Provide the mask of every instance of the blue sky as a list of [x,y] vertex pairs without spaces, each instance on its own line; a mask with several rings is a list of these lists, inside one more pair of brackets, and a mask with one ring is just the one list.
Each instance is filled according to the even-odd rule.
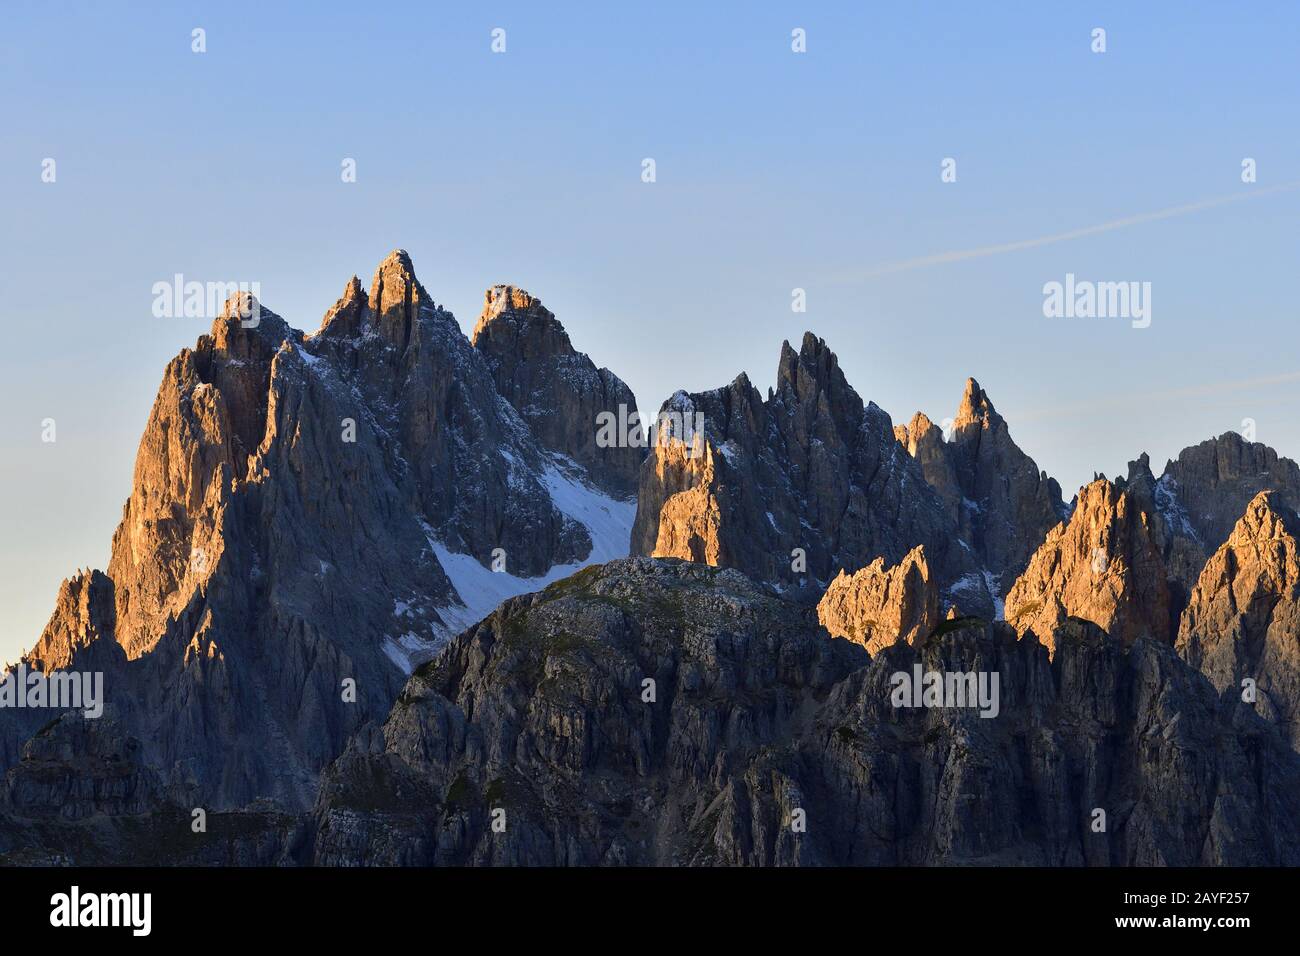
[[[207,329],[206,320],[153,318],[151,285],[171,277],[259,281],[264,303],[301,328],[314,328],[354,271],[365,280],[390,248],[408,248],[424,285],[471,330],[487,285],[511,281],[541,297],[598,363],[616,370],[650,408],[676,389],[710,389],[745,371],[762,389],[773,383],[780,342],[811,328],[830,342],[855,388],[904,422],[919,408],[938,420],[953,413],[967,375],[979,378],[1024,448],[1071,493],[1096,470],[1112,475],[1145,449],[1158,467],[1184,446],[1255,420],[1257,439],[1300,456],[1295,275],[1300,191],[1262,191],[1300,180],[1299,9],[1294,3],[1079,3],[557,4],[313,4],[298,13],[269,3],[71,4],[9,2],[0,39],[0,255],[5,347],[0,353],[0,658],[12,659],[39,636],[61,579],[82,565],[102,567],[130,485],[135,449],[166,361]],[[1135,330],[1126,319],[1045,319],[1042,286],[1065,278],[1152,283],[1152,326]],[[1260,196],[1054,244],[881,275],[885,263],[1030,239],[1252,190]],[[1258,183],[1241,183],[1242,158],[1257,160]],[[957,159],[957,182],[939,181],[943,158]],[[1107,52],[1090,51],[1092,28],[1107,29]],[[193,28],[206,29],[207,53],[190,52]],[[490,52],[492,28],[506,29],[506,53]],[[807,53],[790,51],[793,28],[807,30]],[[355,158],[358,182],[341,183],[340,163]],[[42,419],[57,420],[57,442],[41,443]],[[794,287],[806,289],[807,313],[791,312]],[[40,181],[44,158],[56,159],[57,182]],[[641,182],[643,158],[656,160],[657,182]]]

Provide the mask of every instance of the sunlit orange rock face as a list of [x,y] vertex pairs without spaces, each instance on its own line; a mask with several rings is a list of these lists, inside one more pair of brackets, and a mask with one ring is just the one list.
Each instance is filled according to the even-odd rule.
[[1243,680],[1254,683],[1257,711],[1278,724],[1296,749],[1300,749],[1300,519],[1272,492],[1262,492],[1253,499],[1227,539],[1205,565],[1181,619],[1176,646],[1181,656],[1204,673],[1218,689],[1241,688]]
[[873,655],[882,648],[902,640],[913,644],[927,636],[940,623],[939,594],[928,568],[923,547],[912,549],[896,566],[886,567],[882,557],[850,575],[842,571],[830,584],[817,607],[819,621],[833,636],[846,638],[862,645]]
[[1070,616],[1094,622],[1112,636],[1129,643],[1146,636],[1168,644],[1171,640],[1170,599],[1166,574],[1150,516],[1138,506],[1133,497],[1102,478],[1081,489],[1072,517],[1051,530],[1007,595],[1005,617],[1022,635],[1030,630],[1051,649],[1055,630]]

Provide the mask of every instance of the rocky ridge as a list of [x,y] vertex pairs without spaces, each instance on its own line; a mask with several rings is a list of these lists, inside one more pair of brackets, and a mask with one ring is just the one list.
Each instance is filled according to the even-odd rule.
[[635,420],[638,408],[630,389],[610,369],[596,367],[586,354],[575,351],[563,327],[535,296],[513,286],[499,285],[487,290],[484,307],[471,337],[472,344],[484,356],[498,390],[510,402],[545,447],[578,462],[597,485],[619,499],[634,496],[645,449],[632,444],[598,447],[596,423],[603,412],[614,416],[614,420]]
[[[918,864],[1158,865],[1290,863],[1300,860],[1300,762],[1265,721],[1231,695],[1221,697],[1167,645],[1144,639],[1127,644],[1084,622],[1066,620],[1053,636],[1057,655],[1001,623],[962,625],[916,644],[896,643],[872,659],[859,646],[829,639],[788,604],[735,572],[673,561],[634,559],[590,569],[531,597],[515,599],[456,640],[441,657],[416,672],[383,727],[361,735],[326,774],[314,813],[312,859],[316,864],[485,865],[895,865]],[[1000,674],[1000,712],[988,720],[971,708],[899,708],[891,703],[891,674],[927,670]],[[1108,812],[1106,833],[1092,831],[1097,807]],[[654,680],[654,700],[645,699],[646,679]]]
[[[100,670],[118,725],[170,791],[216,811],[263,799],[290,811],[313,801],[318,773],[361,725],[384,716],[411,668],[501,600],[594,561],[625,554],[633,507],[607,496],[581,466],[548,448],[496,387],[486,360],[418,281],[407,253],[398,250],[380,263],[367,294],[354,276],[315,334],[305,335],[244,294],[232,300],[207,334],[169,363],[140,443],[133,489],[115,536],[107,572],[83,573],[63,583],[51,621],[25,662],[39,669]],[[0,751],[6,768],[20,763],[36,717],[29,710],[0,711]]]
[[1254,681],[1258,711],[1278,726],[1296,749],[1300,751],[1300,519],[1275,492],[1261,492],[1252,500],[1227,539],[1206,563],[1179,624],[1176,646],[1181,657],[1198,669],[1221,691],[1244,692],[1243,681]]
[[[903,428],[850,388],[826,343],[811,334],[781,354],[776,385],[764,399],[743,374],[725,389],[671,396],[651,451],[595,443],[595,416],[636,408],[627,386],[574,349],[563,327],[537,299],[513,285],[490,288],[472,342],[431,298],[400,249],[382,262],[367,292],[355,276],[312,335],[241,296],[168,368],[147,426],[107,572],[83,571],[62,583],[50,623],[22,663],[31,669],[101,671],[110,697],[102,720],[37,709],[0,711],[0,859],[13,862],[306,864],[1295,864],[1300,696],[1296,464],[1231,433],[1184,451],[1157,480],[1143,454],[1123,479],[1093,481],[1067,509],[1056,486],[1017,446],[980,385],[969,379],[949,439],[920,412]],[[1000,675],[998,713],[892,706],[889,683],[912,668]],[[212,838],[186,837],[193,806],[221,821]],[[1109,812],[1109,837],[1088,828],[1096,807]],[[505,838],[491,830],[498,809],[511,821]],[[626,553],[658,555],[577,569]],[[792,831],[796,810],[814,824]]]
[[631,539],[635,555],[673,557],[734,568],[786,590],[807,590],[815,598],[838,571],[856,571],[882,556],[891,565],[922,544],[932,569],[945,590],[961,582],[977,586],[963,595],[963,605],[993,615],[995,596],[984,589],[984,569],[968,543],[960,539],[946,503],[926,479],[919,464],[896,439],[890,416],[873,403],[865,403],[847,382],[835,356],[824,341],[807,332],[797,353],[784,342],[774,388],[765,400],[743,373],[727,387],[697,394],[677,393],[659,412],[702,423],[701,434],[659,437],[642,467],[637,515]]
[[999,602],[1049,530],[1069,514],[1058,483],[1046,475],[1012,440],[1008,425],[974,378],[968,380],[952,423],[950,440],[928,417],[918,411],[907,427],[897,426],[894,433],[920,465],[926,479],[942,497],[957,534],[973,548],[993,579],[992,591]]

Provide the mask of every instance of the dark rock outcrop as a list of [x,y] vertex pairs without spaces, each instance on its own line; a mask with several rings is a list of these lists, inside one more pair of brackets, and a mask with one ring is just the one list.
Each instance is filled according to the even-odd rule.
[[605,447],[598,445],[600,415],[607,412],[616,421],[637,421],[636,401],[629,388],[609,369],[596,367],[588,356],[574,349],[561,323],[536,298],[513,286],[499,285],[486,290],[484,307],[470,340],[484,358],[499,392],[513,405],[542,445],[579,463],[597,485],[620,499],[635,495],[645,448],[629,442]]
[[[1112,639],[1091,623],[1066,619],[1055,632],[1055,659],[1033,638],[1019,640],[1009,626],[962,619],[917,646],[898,642],[872,661],[859,646],[830,639],[793,607],[735,572],[672,561],[636,559],[589,569],[537,595],[510,601],[413,676],[384,725],[359,735],[325,775],[314,817],[313,858],[318,864],[564,864],[882,865],[976,863],[1082,865],[1296,864],[1300,856],[1300,759],[1251,708],[1215,689],[1163,643]],[[999,675],[995,708],[895,706],[895,674],[928,671]]]
[[1160,482],[1172,508],[1177,507],[1180,517],[1174,524],[1181,525],[1183,517],[1208,557],[1227,539],[1248,505],[1262,491],[1275,491],[1286,506],[1293,510],[1300,509],[1300,465],[1261,443],[1246,441],[1239,433],[1230,431],[1182,451],[1176,459],[1167,463]]
[[992,580],[993,595],[1000,601],[1049,531],[1068,514],[1058,483],[1046,475],[1012,440],[1007,423],[995,409],[988,396],[974,379],[968,379],[947,440],[939,427],[919,411],[908,426],[895,429],[899,439],[918,462],[927,480],[944,501],[958,534],[973,547]]

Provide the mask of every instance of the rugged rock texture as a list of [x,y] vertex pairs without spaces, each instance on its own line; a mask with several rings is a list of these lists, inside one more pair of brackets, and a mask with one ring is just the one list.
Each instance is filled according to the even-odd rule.
[[206,809],[200,820],[193,815],[196,807],[167,792],[160,774],[145,761],[143,744],[129,734],[113,712],[94,720],[66,712],[42,728],[24,747],[21,761],[7,771],[0,795],[0,864],[33,866],[214,865],[263,866],[299,862],[304,830],[302,818],[274,811],[267,803],[229,812]]
[[[963,604],[993,613],[993,598],[983,587],[984,577],[971,549],[958,538],[946,504],[926,482],[919,465],[896,440],[890,416],[873,404],[865,405],[848,383],[826,343],[808,332],[798,353],[783,343],[776,388],[765,401],[743,373],[728,387],[699,394],[676,393],[660,411],[690,425],[702,417],[702,435],[678,436],[661,431],[642,469],[637,516],[632,538],[633,554],[674,557],[736,568],[784,589],[806,587],[819,591],[839,569],[857,570],[881,556],[892,565],[921,544],[941,586],[977,582],[975,593],[963,593]],[[697,454],[688,454],[687,436],[698,443]]]
[[109,714],[92,720],[73,713],[64,713],[25,743],[21,761],[5,775],[4,806],[26,817],[56,816],[74,821],[97,815],[139,814],[151,811],[164,797],[159,775],[141,760],[141,743],[127,735],[121,724]]
[[484,307],[471,338],[474,346],[483,355],[499,392],[512,404],[545,447],[579,462],[598,485],[619,498],[635,496],[645,448],[630,444],[612,447],[597,446],[598,416],[608,411],[616,421],[635,420],[636,402],[630,390],[610,369],[596,367],[588,356],[574,349],[564,328],[541,302],[522,289],[500,284],[487,290]]
[[115,632],[115,608],[113,581],[97,569],[80,572],[62,582],[56,602],[56,609],[37,643],[24,659],[29,668],[47,672],[67,667],[77,652],[102,639],[112,640]]
[[575,561],[587,555],[592,544],[584,527],[554,507],[542,479],[551,463],[513,407],[498,394],[483,356],[468,343],[451,314],[435,306],[415,277],[408,256],[398,250],[376,272],[368,303],[362,307],[354,279],[309,344],[313,353],[328,360],[312,369],[324,372],[340,370],[345,397],[354,389],[360,393],[363,417],[355,417],[358,433],[369,430],[390,456],[391,482],[413,520],[428,522],[435,537],[452,550],[471,553],[486,565],[494,548],[505,549],[512,573],[539,575],[555,564]]
[[[140,761],[158,772],[168,793],[215,812],[263,798],[288,811],[311,805],[319,772],[363,723],[383,718],[411,668],[507,594],[529,589],[529,577],[576,568],[593,554],[591,511],[608,527],[615,502],[593,490],[579,465],[554,458],[497,390],[484,358],[418,282],[406,252],[396,251],[377,268],[368,296],[354,277],[315,335],[305,336],[244,295],[232,300],[208,333],[170,362],[139,446],[133,489],[114,539],[107,575],[95,571],[65,582],[49,625],[27,659],[30,666],[100,671],[123,735],[139,741]],[[0,711],[0,768],[22,761],[25,743],[50,713]],[[494,551],[503,557],[507,574],[491,574]]]
[[1209,556],[1226,541],[1239,517],[1257,493],[1272,490],[1289,508],[1300,507],[1300,467],[1263,444],[1248,442],[1235,432],[1229,432],[1182,451],[1176,460],[1169,461],[1159,479],[1154,478],[1146,453],[1130,463],[1127,479],[1121,484],[1135,497],[1152,518],[1168,574],[1174,611],[1181,614]]
[[1160,480],[1171,506],[1177,508],[1208,555],[1213,553],[1229,536],[1249,503],[1262,491],[1275,491],[1288,508],[1300,510],[1300,466],[1263,444],[1247,441],[1235,431],[1183,450],[1177,459],[1168,463]]
[[1068,515],[1059,484],[1044,473],[1013,441],[1006,422],[974,379],[968,379],[953,422],[950,442],[929,418],[918,412],[906,429],[895,429],[899,439],[918,462],[927,480],[943,499],[959,535],[974,548],[983,567],[989,571],[994,596],[1000,600],[1050,529]]
[[1103,478],[1081,488],[1071,519],[1054,527],[1006,596],[1006,618],[1021,635],[1031,630],[1051,648],[1054,632],[1069,616],[1089,620],[1128,644],[1143,637],[1170,644],[1172,636],[1170,597],[1159,545],[1150,515],[1141,509],[1134,497]]
[[[1003,623],[953,617],[924,640],[887,646],[873,659],[859,645],[829,637],[802,607],[733,571],[670,560],[632,559],[586,569],[534,595],[513,598],[413,674],[383,725],[367,724],[323,775],[314,809],[294,818],[262,804],[231,812],[209,811],[206,832],[194,833],[187,795],[168,790],[113,714],[96,722],[66,715],[39,733],[7,775],[0,801],[0,862],[381,865],[915,865],[960,864],[1103,865],[1300,865],[1300,755],[1232,689],[1221,695],[1167,645],[1141,638],[1128,644],[1077,618],[1066,618],[1051,637],[1055,653]],[[999,679],[976,706],[898,706],[897,676],[915,671]]]
[[942,430],[923,413],[917,411],[908,425],[899,425],[894,428],[895,437],[918,463],[927,481],[936,491],[945,505],[950,519],[954,527],[959,527],[967,510],[963,505],[966,498],[955,465],[953,455]]
[[[1123,482],[1087,486],[1066,521],[1058,490],[1016,447],[983,391],[970,381],[949,442],[921,415],[903,430],[850,388],[826,344],[812,335],[782,353],[775,389],[764,399],[743,375],[725,389],[674,396],[637,477],[638,511],[614,496],[630,489],[639,450],[595,446],[596,415],[634,407],[623,383],[576,352],[552,315],[520,289],[494,287],[472,344],[417,280],[402,251],[382,262],[367,292],[355,277],[314,335],[304,335],[242,296],[169,365],[145,431],[107,572],[83,571],[63,583],[49,624],[22,664],[33,670],[102,673],[107,712],[98,720],[41,708],[0,708],[0,863],[440,864],[1300,864],[1300,757],[1294,752],[1300,687],[1297,521],[1286,503],[1300,488],[1296,465],[1229,435],[1184,452],[1157,481],[1143,455]],[[890,683],[914,668],[999,676],[993,711],[894,707]],[[624,551],[630,532],[634,551],[697,562],[636,558],[571,572]],[[1025,567],[1006,599],[1011,625],[992,619],[1009,575]],[[1259,702],[1241,700],[1240,680],[1258,680]],[[1107,831],[1093,832],[1094,808],[1107,811]],[[207,811],[207,832],[191,827],[195,807]]]
[[928,636],[941,621],[938,588],[931,578],[922,546],[910,551],[898,565],[886,569],[883,558],[878,558],[869,566],[849,575],[842,571],[830,584],[817,607],[818,619],[832,636],[846,638],[862,645],[872,654],[900,640],[913,644]]
[[1300,750],[1300,542],[1300,521],[1275,492],[1262,492],[1251,501],[1229,537],[1206,564],[1180,622],[1176,647],[1186,661],[1203,672],[1218,689],[1241,694],[1243,679],[1254,679],[1258,689],[1257,710],[1279,726],[1295,748]]
[[[1165,644],[1112,639],[1087,622],[1065,620],[1055,634],[1055,660],[1033,639],[1018,640],[1008,625],[961,621],[916,647],[899,642],[871,661],[860,647],[830,639],[796,610],[733,571],[639,558],[589,569],[535,596],[510,601],[414,675],[384,726],[361,734],[325,775],[315,814],[312,856],[316,864],[589,864],[866,865],[981,863],[1080,865],[1296,864],[1300,859],[1300,760],[1269,725],[1231,694],[1221,697]],[[945,672],[996,672],[1000,677],[998,715],[984,719],[976,709],[894,707],[891,675],[914,666]],[[1106,832],[1092,832],[1097,808],[1106,811]],[[655,680],[653,700],[643,697],[646,678]]]
[[1186,511],[1175,494],[1176,484],[1166,476],[1157,481],[1149,468],[1149,456],[1144,453],[1136,460],[1129,462],[1127,479],[1117,479],[1116,484],[1129,494],[1150,519],[1153,533],[1164,563],[1170,592],[1171,608],[1175,621],[1187,604],[1191,591],[1207,559],[1201,536],[1193,527]]

